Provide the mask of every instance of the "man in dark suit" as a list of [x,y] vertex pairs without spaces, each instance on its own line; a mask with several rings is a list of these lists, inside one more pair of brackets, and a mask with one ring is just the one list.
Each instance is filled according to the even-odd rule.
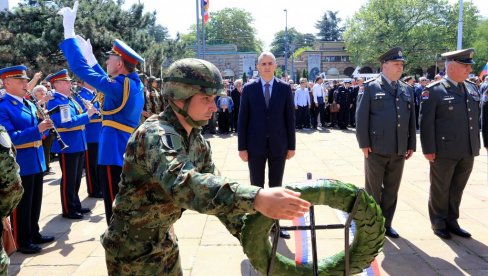
[[358,94],[356,117],[356,138],[365,158],[365,189],[376,201],[381,207],[385,220],[386,235],[392,238],[398,238],[399,234],[391,227],[392,221],[396,207],[398,194],[405,160],[411,157],[416,148],[416,133],[415,124],[414,95],[412,87],[399,80],[403,71],[404,60],[401,47],[394,47],[378,58],[382,65],[382,72],[379,76],[364,83],[364,91]]
[[446,60],[446,76],[438,81],[426,86],[421,96],[422,100],[420,108],[420,137],[425,158],[429,160],[430,168],[430,191],[428,208],[431,224],[434,234],[444,239],[450,239],[451,233],[466,238],[472,237],[470,233],[460,227],[458,222],[459,212],[463,191],[467,183],[473,167],[475,156],[479,155],[480,145],[479,130],[480,98],[476,84],[466,80],[472,69],[474,49],[466,49],[441,54]]
[[[264,52],[259,56],[257,67],[260,77],[255,81],[244,86],[241,99],[238,123],[238,144],[239,156],[244,162],[248,162],[250,173],[251,184],[257,186],[264,187],[265,167],[267,161],[269,172],[268,181],[269,187],[281,187],[286,160],[293,157],[295,153],[295,112],[292,91],[288,84],[274,77],[274,73],[277,66],[275,56],[269,52]],[[281,236],[289,239],[289,234],[282,230]]]

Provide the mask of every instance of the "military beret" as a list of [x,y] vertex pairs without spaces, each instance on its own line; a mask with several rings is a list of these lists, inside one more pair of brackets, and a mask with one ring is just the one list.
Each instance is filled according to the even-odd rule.
[[403,49],[400,47],[395,47],[393,48],[392,48],[380,56],[378,59],[381,63],[385,63],[389,61],[401,61],[405,62],[405,60],[403,57]]
[[447,52],[440,55],[445,58],[448,61],[454,61],[463,64],[476,64],[474,63],[473,58],[475,50],[472,48],[467,48],[469,49],[464,49],[455,51]]
[[62,70],[47,76],[45,79],[48,82],[53,83],[57,81],[66,80],[66,81],[70,81],[73,80],[69,77],[68,73],[69,72],[65,69]]
[[110,55],[115,55],[119,56],[124,60],[132,64],[136,65],[140,62],[144,62],[144,59],[129,46],[122,41],[118,39],[116,39],[111,50],[106,53]]
[[30,79],[27,75],[26,73],[27,67],[23,65],[20,65],[16,66],[8,67],[1,69],[0,70],[0,78],[3,79],[10,78],[25,79],[29,80]]

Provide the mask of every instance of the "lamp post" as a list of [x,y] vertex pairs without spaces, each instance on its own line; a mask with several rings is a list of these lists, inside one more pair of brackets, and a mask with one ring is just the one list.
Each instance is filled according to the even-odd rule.
[[295,46],[292,42],[291,47],[291,79],[295,82],[296,82],[295,78],[294,61],[294,54]]
[[287,76],[287,71],[288,53],[288,38],[287,21],[287,9],[284,9],[285,15],[285,60],[285,79]]

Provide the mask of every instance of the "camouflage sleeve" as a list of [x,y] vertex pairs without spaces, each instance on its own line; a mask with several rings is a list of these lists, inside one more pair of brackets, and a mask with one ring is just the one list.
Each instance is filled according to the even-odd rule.
[[205,152],[205,161],[203,169],[199,172],[205,173],[209,173],[214,175],[219,176],[221,175],[219,170],[218,170],[213,162],[212,158],[212,154],[210,142],[206,140],[202,137],[208,148],[208,151]]
[[9,216],[21,199],[23,193],[23,189],[19,173],[19,167],[15,160],[15,156],[11,144],[10,140],[6,131],[2,128],[0,131],[0,168],[2,168],[0,171],[0,217],[4,217]]
[[[255,213],[253,206],[255,197],[259,189],[258,187],[239,184],[229,179],[217,176],[211,173],[203,173],[197,170],[197,168],[192,162],[183,148],[175,149],[168,147],[158,135],[156,136],[149,135],[144,139],[158,139],[158,141],[151,141],[147,140],[140,145],[145,148],[139,149],[145,152],[143,160],[146,162],[145,167],[149,168],[149,172],[161,186],[166,193],[178,207],[188,209],[207,214],[221,216],[227,216],[231,217],[240,214],[251,213]],[[209,150],[206,146],[200,154],[209,154]]]

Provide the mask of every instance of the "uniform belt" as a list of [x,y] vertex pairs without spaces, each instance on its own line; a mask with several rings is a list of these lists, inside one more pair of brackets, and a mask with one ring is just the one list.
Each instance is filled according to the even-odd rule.
[[108,126],[122,131],[126,132],[130,134],[134,131],[134,128],[117,122],[116,121],[108,120],[103,120],[102,122],[102,126]]
[[69,128],[57,128],[57,131],[60,132],[68,132],[73,131],[84,130],[85,128],[83,124],[82,126],[80,126]]
[[16,149],[22,149],[36,147],[34,148],[39,148],[42,144],[42,140],[37,140],[39,141],[36,141],[15,146]]
[[92,119],[88,122],[91,123],[97,123],[102,122],[102,119],[100,118],[96,119]]

